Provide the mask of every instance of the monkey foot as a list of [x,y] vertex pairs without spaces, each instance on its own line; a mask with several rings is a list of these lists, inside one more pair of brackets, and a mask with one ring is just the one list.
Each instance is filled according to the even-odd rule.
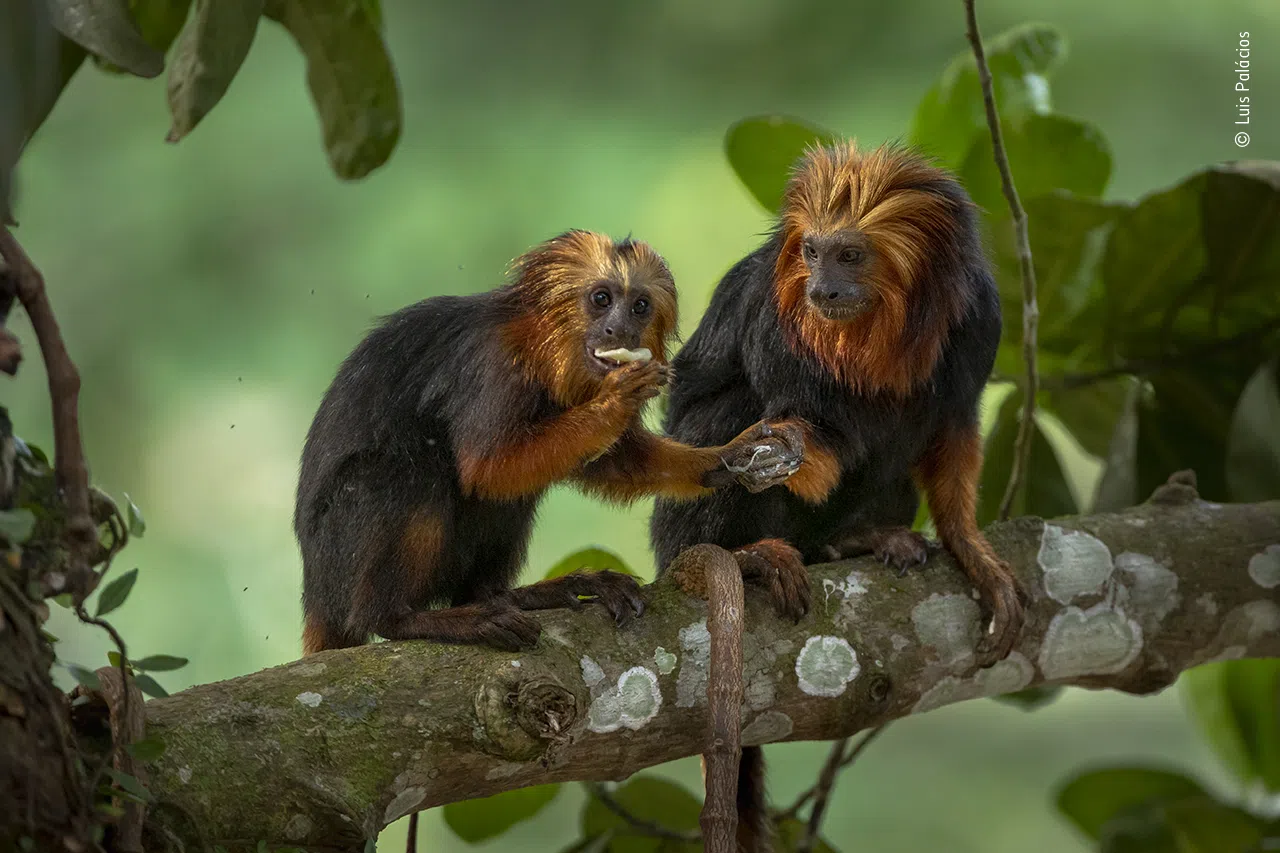
[[1026,594],[1021,585],[1011,573],[1002,578],[997,578],[980,590],[986,633],[980,638],[976,652],[979,665],[984,667],[995,663],[1007,657],[1019,638],[1025,623],[1025,606]]
[[526,615],[509,603],[501,600],[491,600],[481,603],[435,610],[428,610],[409,613],[376,632],[388,639],[422,639],[444,643],[485,645],[505,651],[518,651],[534,647],[540,635],[541,627],[538,621]]
[[605,570],[599,571],[579,570],[566,575],[512,590],[503,597],[516,607],[525,610],[552,609],[561,607],[580,608],[585,602],[579,597],[589,597],[606,608],[618,626],[622,626],[643,613],[645,606],[637,581],[631,575]]
[[910,568],[922,565],[927,561],[932,551],[939,547],[921,534],[906,527],[892,527],[868,531],[850,536],[833,545],[827,546],[825,550],[827,556],[832,559],[841,559],[871,553],[884,565],[894,567],[899,577],[904,576]]
[[808,612],[811,604],[811,591],[809,577],[800,554],[796,549],[780,539],[766,539],[733,552],[745,579],[763,585],[769,592],[779,615],[797,622]]

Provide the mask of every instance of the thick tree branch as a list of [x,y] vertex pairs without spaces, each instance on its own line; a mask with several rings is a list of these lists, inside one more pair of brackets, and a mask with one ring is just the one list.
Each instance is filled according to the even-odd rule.
[[1006,151],[996,105],[992,78],[986,59],[976,18],[975,0],[964,0],[966,15],[966,31],[976,63],[993,150],[993,156],[1000,175],[1002,190],[1011,212],[1022,284],[1023,308],[1022,348],[1026,371],[1023,390],[1024,407],[1015,442],[1015,451],[1009,481],[999,506],[998,517],[1002,520],[1007,519],[1014,500],[1024,478],[1029,462],[1039,378],[1037,363],[1037,331],[1039,314],[1034,266],[1029,238],[1027,217],[1018,197]]
[[[652,765],[705,752],[708,727],[707,678],[710,650],[706,604],[665,583],[646,589],[650,605],[644,617],[619,632],[600,608],[546,613],[538,649],[523,655],[403,641],[335,651],[147,703],[148,733],[163,738],[168,748],[150,772],[158,819],[178,836],[247,852],[261,840],[319,851],[362,851],[364,840],[403,815],[440,804],[558,780],[618,780]],[[1144,693],[1165,688],[1185,669],[1213,659],[1280,655],[1280,502],[1222,506],[1200,501],[1188,483],[1163,488],[1151,502],[1124,512],[1043,522],[1029,517],[991,526],[988,537],[1031,591],[1026,630],[1010,658],[975,674],[972,670],[980,613],[972,591],[949,556],[935,557],[924,569],[899,580],[868,559],[812,567],[816,606],[797,626],[778,620],[761,590],[747,589],[742,743],[838,739],[915,712],[1048,682]]]

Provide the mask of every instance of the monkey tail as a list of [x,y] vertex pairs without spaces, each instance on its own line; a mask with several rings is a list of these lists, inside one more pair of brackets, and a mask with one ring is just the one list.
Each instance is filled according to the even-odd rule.
[[769,853],[772,849],[772,823],[768,812],[765,793],[765,763],[762,747],[742,747],[739,765],[736,802],[738,814],[737,847],[740,853]]
[[317,614],[309,613],[305,618],[302,636],[302,647],[304,656],[330,649],[353,647],[361,644],[366,640],[335,629],[329,625]]

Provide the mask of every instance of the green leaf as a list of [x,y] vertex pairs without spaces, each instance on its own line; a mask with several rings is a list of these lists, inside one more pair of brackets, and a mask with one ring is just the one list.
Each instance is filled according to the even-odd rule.
[[376,853],[377,845],[376,837],[366,839],[364,850],[364,853]]
[[111,666],[119,668],[122,660],[120,653],[116,651],[108,651],[107,653],[108,661]]
[[[1011,508],[1011,516],[1035,515],[1045,518],[1053,518],[1077,513],[1078,509],[1055,451],[1037,421],[1032,436],[1028,468]],[[1021,416],[1022,394],[1015,391],[1005,399],[992,430],[988,436],[980,486],[978,518],[980,525],[985,526],[996,519],[999,505],[1007,485],[1013,465],[1016,437]]]
[[[1085,197],[1099,197],[1105,188],[1111,172],[1111,152],[1101,133],[1092,125],[1057,114],[1040,115],[1032,114],[1017,121],[1002,120],[1003,137],[1011,170],[1020,199],[1029,199],[1061,190]],[[977,136],[967,154],[959,171],[964,183],[974,201],[990,215],[1001,215],[1007,208],[989,134]]]
[[1120,377],[1070,389],[1053,391],[1048,394],[1048,406],[1085,450],[1098,457],[1106,458],[1110,451],[1111,443],[1134,381],[1128,377]]
[[159,737],[148,737],[128,745],[128,753],[139,761],[150,762],[157,760],[163,753],[166,746]]
[[1259,783],[1271,792],[1280,791],[1280,658],[1227,661],[1205,665],[1186,672],[1181,680],[1183,693],[1194,717],[1221,760],[1245,784]]
[[[682,786],[656,776],[642,775],[633,778],[614,792],[614,797],[631,815],[679,832],[697,830],[702,804]],[[690,853],[701,850],[701,845],[680,843],[648,836],[638,836],[630,825],[593,796],[582,811],[582,831],[585,837],[594,838],[612,830],[616,836],[609,849],[615,853]]]
[[1227,442],[1226,479],[1230,499],[1239,502],[1258,502],[1280,498],[1280,388],[1276,373],[1280,362],[1272,361],[1259,367],[1246,385],[1237,403],[1228,431]]
[[445,822],[456,835],[466,841],[474,844],[501,835],[513,826],[534,816],[554,799],[560,788],[560,784],[549,784],[518,789],[501,793],[490,797],[451,803],[444,806],[443,813]]
[[636,577],[636,575],[619,555],[612,551],[599,546],[592,546],[572,553],[560,560],[545,574],[544,581],[559,577],[581,569],[587,569],[596,571],[608,570]]
[[1179,801],[1165,806],[1164,817],[1177,846],[1177,853],[1221,853],[1225,851],[1257,851],[1264,836],[1264,825],[1256,818],[1240,809],[1223,804],[1209,797],[1198,797]]
[[128,493],[124,493],[126,504],[126,517],[129,535],[140,538],[145,534],[146,528],[146,523],[143,515],[140,509],[130,497]]
[[53,600],[60,606],[66,609],[70,609],[74,607],[74,597],[69,593],[63,593],[54,597]]
[[138,569],[134,568],[109,583],[99,594],[96,613],[96,617],[100,618],[112,612],[125,603],[137,579]]
[[1110,820],[1132,809],[1191,796],[1205,796],[1205,792],[1195,781],[1181,774],[1161,769],[1145,767],[1115,767],[1085,772],[1078,775],[1068,782],[1057,794],[1057,807],[1069,820],[1089,838],[1098,839],[1104,825]]
[[109,767],[104,770],[110,778],[124,791],[144,801],[150,801],[150,794],[137,778],[130,774]]
[[[1023,203],[1029,222],[1029,235],[1037,283],[1037,300],[1041,313],[1038,343],[1055,351],[1067,352],[1095,338],[1094,349],[1100,349],[1101,329],[1080,328],[1077,318],[1101,296],[1100,266],[1107,240],[1116,217],[1127,208],[1123,203],[1104,202],[1059,191],[1025,199]],[[992,257],[997,275],[1006,321],[1005,340],[1021,348],[1021,326],[1016,321],[1021,313],[1021,278],[1012,221],[1001,207],[988,229]]]
[[176,142],[191,132],[222,98],[249,52],[263,11],[263,0],[195,0],[195,11],[183,28],[175,46],[168,77],[168,100],[173,122],[166,141]]
[[398,142],[402,126],[400,94],[393,67],[377,25],[364,5],[341,0],[268,0],[266,14],[283,25],[291,33],[306,58],[308,84],[322,123],[324,145],[333,169],[342,180],[360,179],[386,162]]
[[1010,705],[1024,711],[1031,711],[1052,703],[1059,697],[1065,688],[1061,685],[1042,685],[1015,692],[992,697],[995,701]]
[[[1050,111],[1048,75],[1066,56],[1066,40],[1058,29],[1044,24],[1027,24],[1007,31],[985,41],[985,50],[992,77],[997,106],[1003,120],[1008,121],[1029,114],[1044,114]],[[956,55],[945,70],[940,81],[930,88],[918,106],[910,129],[910,141],[941,160],[943,164],[953,169],[959,167],[977,135],[987,133],[986,117],[976,66],[971,51],[966,49]]]
[[1233,369],[1225,361],[1160,372],[1151,379],[1152,393],[1144,398],[1138,409],[1136,460],[1138,498],[1145,498],[1175,471],[1189,468],[1197,471],[1198,493],[1207,500],[1222,501],[1227,499],[1225,468],[1227,435],[1236,401],[1248,377],[1248,372]]
[[164,56],[145,40],[138,30],[128,10],[126,0],[52,0],[50,7],[54,27],[66,37],[86,50],[139,77],[150,78],[158,76],[164,68]]
[[177,670],[185,666],[189,663],[188,659],[181,657],[161,654],[155,655],[132,661],[133,666],[138,670],[156,672]]
[[[795,818],[789,818],[778,822],[777,827],[776,849],[781,853],[791,853],[797,850],[800,841],[804,838],[807,828],[807,824]],[[815,853],[837,853],[828,841],[819,835],[814,841],[811,850]]]
[[798,119],[783,116],[771,115],[746,118],[730,126],[725,139],[726,155],[734,171],[756,200],[770,213],[775,214],[780,210],[786,185],[796,162],[809,147],[831,144],[837,139],[833,133]]
[[101,690],[102,686],[98,675],[94,672],[74,664],[66,663],[65,667],[78,683],[87,689],[97,691]]
[[137,673],[134,677],[135,683],[143,693],[154,698],[165,698],[170,694],[152,677],[144,673]]
[[145,40],[159,51],[166,52],[180,33],[188,16],[192,0],[131,0],[130,6],[139,31]]
[[26,541],[34,530],[36,522],[35,515],[29,509],[23,508],[0,511],[0,534],[10,545],[17,545]]
[[1113,512],[1136,504],[1138,500],[1137,479],[1137,455],[1138,409],[1146,390],[1141,382],[1131,381],[1120,409],[1104,460],[1105,466],[1094,493],[1091,508],[1092,512]]
[[1207,264],[1207,254],[1201,238],[1202,225],[1199,198],[1206,181],[1204,174],[1199,174],[1170,189],[1149,195],[1117,217],[1102,264],[1102,269],[1107,305],[1106,318],[1108,339],[1113,342],[1112,348],[1129,357],[1135,354],[1132,341],[1137,331],[1152,337],[1152,326],[1158,331],[1162,314],[1198,287]]
[[[161,53],[166,53],[181,30],[189,12],[191,0],[129,0],[129,7],[132,19],[138,31],[145,41]],[[93,61],[101,70],[111,73],[124,73],[125,69],[121,68],[106,60],[95,56]]]

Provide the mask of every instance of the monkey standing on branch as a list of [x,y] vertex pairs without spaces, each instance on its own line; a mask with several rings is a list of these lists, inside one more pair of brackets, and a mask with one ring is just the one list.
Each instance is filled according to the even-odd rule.
[[[756,420],[783,421],[778,430],[802,435],[805,465],[779,489],[759,494],[725,490],[685,503],[658,500],[650,531],[661,573],[684,548],[708,542],[733,550],[746,577],[768,585],[781,612],[796,616],[807,610],[807,563],[870,552],[901,571],[927,560],[927,541],[910,529],[918,507],[917,485],[924,490],[939,537],[977,588],[991,624],[981,649],[984,663],[1006,656],[1023,627],[1023,593],[1009,568],[996,556],[975,522],[982,454],[978,403],[994,361],[1002,327],[998,292],[982,251],[973,204],[955,178],[907,150],[889,146],[862,153],[850,142],[808,152],[788,185],[779,224],[767,242],[725,274],[698,329],[678,356],[665,424],[671,437],[694,443],[716,443]],[[759,748],[743,750],[740,772],[741,843],[751,851],[768,825],[763,800],[763,759]]]
[[689,447],[644,431],[639,412],[667,380],[665,345],[677,319],[673,279],[661,257],[644,243],[571,230],[518,258],[510,285],[471,296],[430,298],[387,317],[346,359],[320,405],[304,446],[294,523],[303,558],[304,653],[360,645],[373,633],[388,639],[420,638],[453,643],[482,643],[513,650],[534,645],[540,625],[521,611],[580,605],[579,596],[594,596],[621,625],[644,609],[635,580],[614,572],[581,572],[511,590],[523,563],[536,507],[549,485],[574,479],[586,490],[619,502],[658,492],[674,499],[696,497],[735,480],[750,489],[766,489],[796,471],[800,453],[761,424],[750,426],[725,447]]

